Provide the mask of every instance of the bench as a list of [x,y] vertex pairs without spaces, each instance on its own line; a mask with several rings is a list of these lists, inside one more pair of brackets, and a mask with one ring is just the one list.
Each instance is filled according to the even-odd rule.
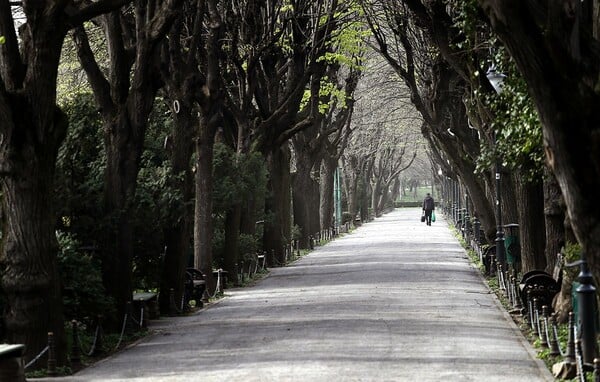
[[21,344],[0,344],[0,381],[6,381],[25,382],[24,367],[22,358],[25,352],[25,345]]
[[194,299],[195,303],[195,307],[203,307],[203,298],[206,287],[205,275],[199,270],[194,268],[186,268],[186,277],[184,289],[184,306],[189,306],[189,302]]
[[153,292],[134,292],[132,298],[132,302],[133,308],[139,312],[139,325],[143,328],[147,327],[147,319],[156,319],[159,317],[158,300],[158,294]]
[[563,262],[562,255],[559,254],[552,275],[542,270],[533,270],[524,274],[519,284],[519,294],[525,311],[528,312],[530,300],[537,299],[540,307],[545,305],[551,307],[554,297],[561,290],[562,276],[562,268]]

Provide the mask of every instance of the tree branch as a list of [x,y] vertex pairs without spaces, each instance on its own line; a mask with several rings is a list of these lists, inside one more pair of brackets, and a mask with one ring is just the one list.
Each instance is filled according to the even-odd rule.
[[113,112],[114,104],[110,95],[110,85],[102,72],[96,61],[88,40],[87,34],[82,25],[73,30],[72,37],[73,40],[77,49],[77,54],[80,62],[87,75],[88,80],[93,90],[93,93],[97,103],[101,109],[101,113],[106,116]]
[[24,64],[21,59],[21,55],[19,51],[19,44],[12,15],[11,5],[4,0],[0,1],[0,35],[5,39],[4,44],[0,45],[0,77],[3,81],[7,90],[10,91],[20,88],[25,76],[26,69]]
[[127,4],[132,2],[132,0],[100,0],[96,1],[86,1],[83,6],[78,9],[66,9],[67,14],[71,13],[69,19],[69,23],[74,26],[77,26],[97,16],[111,12]]

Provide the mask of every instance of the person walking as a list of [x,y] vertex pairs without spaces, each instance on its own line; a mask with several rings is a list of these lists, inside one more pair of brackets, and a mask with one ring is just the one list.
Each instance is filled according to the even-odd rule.
[[425,198],[423,202],[423,210],[425,214],[426,224],[430,226],[432,218],[432,214],[435,208],[435,203],[430,193],[427,193]]

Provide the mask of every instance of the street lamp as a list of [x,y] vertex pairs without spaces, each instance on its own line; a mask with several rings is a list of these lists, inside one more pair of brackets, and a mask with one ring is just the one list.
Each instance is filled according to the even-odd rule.
[[[501,193],[501,166],[500,159],[497,157],[495,165],[496,206],[496,213],[497,215],[496,220],[497,224],[496,241],[496,256],[503,268],[506,261],[504,247],[504,234],[502,220]],[[503,74],[496,71],[495,66],[492,65],[486,75],[494,90],[499,94],[503,91],[503,82],[506,76]],[[496,135],[494,132],[493,137],[493,143],[496,147]]]

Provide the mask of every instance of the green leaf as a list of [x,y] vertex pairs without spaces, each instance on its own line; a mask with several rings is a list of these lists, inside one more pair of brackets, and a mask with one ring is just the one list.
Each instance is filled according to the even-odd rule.
[[5,36],[0,36],[0,44],[4,44],[6,41],[6,40]]

